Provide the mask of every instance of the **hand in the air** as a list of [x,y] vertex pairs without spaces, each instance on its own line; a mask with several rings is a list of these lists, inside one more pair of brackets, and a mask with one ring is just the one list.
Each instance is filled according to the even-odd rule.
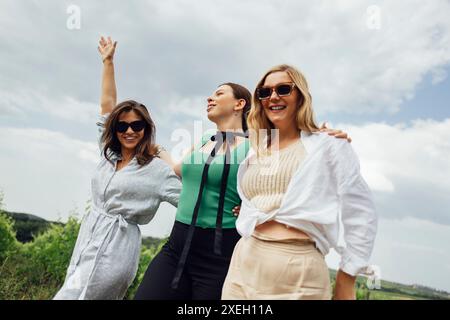
[[107,60],[113,60],[113,58],[115,51],[117,43],[117,41],[112,42],[111,37],[106,38],[108,39],[107,40],[102,36],[99,41],[99,43],[98,50],[101,55],[103,63]]

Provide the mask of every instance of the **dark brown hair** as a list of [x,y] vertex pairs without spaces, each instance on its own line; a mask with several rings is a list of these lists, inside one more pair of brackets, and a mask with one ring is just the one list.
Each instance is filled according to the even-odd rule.
[[251,104],[252,96],[249,90],[243,86],[240,85],[235,83],[227,82],[229,83],[224,83],[218,86],[226,85],[231,87],[233,94],[234,98],[237,99],[241,99],[245,100],[245,105],[243,110],[242,119],[242,127],[244,132],[248,131],[247,118],[248,114],[251,108]]
[[117,137],[117,130],[116,130],[120,115],[125,112],[135,111],[146,124],[143,137],[136,147],[136,151],[135,155],[137,160],[140,165],[145,165],[152,161],[157,151],[157,147],[154,143],[155,139],[155,126],[146,107],[144,105],[133,100],[128,100],[120,103],[115,107],[107,119],[105,125],[105,129],[102,135],[101,140],[104,145],[103,152],[106,159],[112,163],[111,156],[111,152],[117,155],[121,155],[121,144]]

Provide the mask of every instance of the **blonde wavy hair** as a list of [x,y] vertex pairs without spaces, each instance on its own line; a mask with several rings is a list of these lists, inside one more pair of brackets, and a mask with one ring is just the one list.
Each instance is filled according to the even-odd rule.
[[[312,99],[307,82],[304,76],[299,70],[292,66],[286,64],[282,64],[273,67],[267,71],[258,83],[253,94],[253,103],[249,113],[247,121],[250,135],[250,140],[253,147],[259,151],[266,150],[271,144],[273,136],[273,131],[270,129],[275,129],[274,125],[266,116],[260,100],[257,98],[257,89],[263,86],[267,76],[275,72],[286,72],[290,77],[301,95],[296,116],[297,129],[309,132],[314,132],[320,130],[314,120],[314,113],[312,107]],[[267,144],[262,145],[260,134],[261,130],[267,132]]]

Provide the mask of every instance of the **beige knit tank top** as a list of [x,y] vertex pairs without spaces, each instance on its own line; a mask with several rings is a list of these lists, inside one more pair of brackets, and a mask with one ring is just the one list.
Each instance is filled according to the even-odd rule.
[[275,209],[279,208],[282,200],[292,176],[303,161],[306,155],[306,151],[300,139],[299,141],[271,154],[261,156],[256,160],[251,162],[242,179],[242,191],[255,207],[264,212],[268,212]]

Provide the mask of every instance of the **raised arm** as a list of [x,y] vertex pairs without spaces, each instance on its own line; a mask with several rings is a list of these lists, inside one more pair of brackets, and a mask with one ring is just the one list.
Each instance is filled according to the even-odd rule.
[[102,36],[99,42],[98,50],[101,56],[103,63],[102,81],[101,90],[101,95],[100,104],[101,108],[100,112],[102,115],[106,114],[111,113],[116,104],[117,100],[117,93],[115,81],[113,59],[117,42],[118,41],[113,42],[109,36],[106,41]]

